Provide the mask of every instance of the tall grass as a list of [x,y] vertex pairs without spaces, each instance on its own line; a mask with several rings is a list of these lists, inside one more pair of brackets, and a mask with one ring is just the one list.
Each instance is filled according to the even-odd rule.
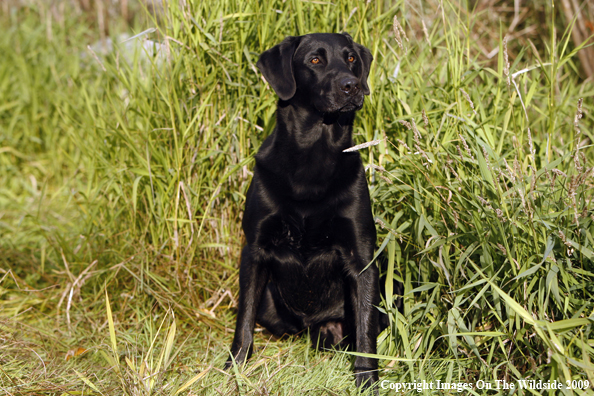
[[[49,10],[24,7],[2,17],[8,27],[0,38],[0,51],[8,56],[0,65],[0,174],[4,187],[0,190],[1,316],[11,335],[24,326],[38,325],[45,333],[24,337],[44,360],[80,345],[97,352],[54,365],[59,374],[51,381],[39,366],[28,386],[33,390],[42,376],[48,389],[90,389],[108,394],[175,394],[192,388],[195,392],[263,394],[273,389],[289,395],[292,387],[309,387],[312,392],[352,392],[354,386],[345,354],[333,357],[308,351],[306,339],[268,344],[265,334],[256,340],[260,351],[241,372],[218,373],[231,338],[226,329],[232,326],[244,196],[250,181],[253,154],[274,126],[276,97],[254,67],[259,54],[289,35],[346,31],[373,51],[374,61],[369,80],[372,93],[355,122],[355,139],[360,143],[381,138],[381,144],[361,151],[368,173],[381,247],[389,256],[388,286],[394,276],[405,283],[404,315],[395,310],[390,286],[382,308],[389,313],[392,326],[380,336],[378,353],[383,356],[381,379],[467,382],[524,379],[588,379],[594,384],[592,316],[594,288],[592,186],[592,84],[579,82],[569,30],[557,33],[551,20],[551,41],[536,52],[516,46],[500,32],[497,63],[481,57],[471,8],[452,2],[380,2],[228,1],[215,2],[168,2],[165,16],[153,17],[134,33],[156,27],[135,40],[154,39],[156,56],[150,57],[141,48],[131,55],[121,42],[111,54],[88,50],[88,30],[76,18],[48,25]],[[12,374],[32,365],[22,350],[10,347],[7,360]],[[38,347],[52,331],[60,336],[47,348]],[[109,372],[96,371],[105,365],[115,368]]]
[[[557,96],[557,92],[571,89],[563,84],[577,84],[565,77],[564,67],[575,53],[567,50],[567,36],[557,45],[551,44],[550,64],[523,65],[520,58],[509,66],[506,48],[501,48],[497,70],[486,67],[464,55],[470,43],[462,30],[446,29],[435,46],[444,45],[449,57],[420,78],[418,71],[427,60],[428,47],[423,44],[401,55],[402,65],[397,84],[385,83],[384,98],[401,100],[402,107],[394,112],[392,122],[385,124],[385,136],[402,136],[377,152],[376,185],[372,190],[377,206],[376,213],[389,241],[395,240],[393,253],[405,287],[405,317],[390,310],[393,327],[381,344],[380,353],[424,361],[430,357],[449,357],[461,379],[519,380],[528,376],[545,380],[591,378],[590,349],[586,340],[592,337],[592,242],[591,180],[593,168],[586,163],[584,140],[577,114],[583,103],[577,97]],[[431,376],[420,367],[409,366],[410,380]]]

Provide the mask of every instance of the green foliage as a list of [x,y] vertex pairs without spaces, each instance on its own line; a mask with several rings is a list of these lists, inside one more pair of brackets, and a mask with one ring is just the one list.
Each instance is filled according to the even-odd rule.
[[[558,98],[551,90],[570,92],[569,85],[578,83],[569,77],[559,78],[574,52],[566,54],[567,34],[559,47],[552,45],[551,63],[531,65],[517,72],[507,64],[507,49],[502,45],[497,70],[467,58],[464,50],[472,44],[462,25],[451,24],[429,38],[433,46],[445,50],[433,55],[426,43],[415,43],[396,53],[401,70],[396,81],[390,80],[390,68],[385,68],[374,88],[375,106],[366,106],[367,120],[383,116],[384,122],[376,126],[376,137],[386,136],[387,143],[370,156],[372,191],[379,223],[388,232],[384,238],[399,241],[392,254],[405,286],[405,316],[388,308],[393,326],[381,339],[379,353],[392,356],[402,354],[411,360],[445,356],[458,362],[457,372],[467,379],[523,378],[530,371],[538,378],[567,380],[591,376],[593,367],[589,362],[593,351],[584,340],[592,338],[594,276],[592,190],[591,155],[587,159],[580,143],[585,137],[576,114],[579,96]],[[410,381],[423,374],[410,364]],[[555,107],[551,112],[541,111],[548,106]],[[387,308],[393,306],[388,295]]]
[[[232,301],[236,294],[241,214],[255,151],[273,128],[277,97],[254,67],[260,53],[290,35],[346,31],[371,49],[374,61],[369,80],[372,93],[354,123],[357,143],[379,139],[379,144],[363,151],[381,242],[390,262],[384,308],[393,325],[380,336],[378,353],[382,355],[383,379],[406,381],[455,381],[539,379],[593,379],[594,254],[592,197],[593,86],[576,78],[569,30],[537,54],[521,49],[515,59],[508,59],[507,42],[501,35],[496,63],[480,57],[473,19],[447,0],[434,10],[429,2],[418,10],[405,2],[314,2],[297,0],[225,1],[211,3],[169,1],[164,15],[152,17],[141,29],[158,27],[126,43],[116,43],[113,53],[87,49],[89,30],[80,17],[56,18],[49,8],[27,6],[0,17],[0,99],[0,315],[13,335],[21,325],[45,327],[41,340],[54,330],[65,339],[37,352],[47,359],[79,343],[101,350],[79,363],[62,363],[63,376],[53,382],[55,389],[73,381],[88,389],[130,394],[172,394],[188,388],[203,391],[213,384],[224,394],[266,394],[270,388],[290,394],[291,386],[354,393],[347,355],[311,352],[305,338],[268,344],[265,336],[257,337],[258,353],[247,366],[226,374],[218,373],[231,340],[225,329],[233,326]],[[391,280],[395,277],[405,283],[404,315],[395,311]],[[8,349],[10,358],[0,358],[11,373],[28,366],[20,351]],[[151,57],[140,48],[131,54],[126,46],[149,37],[158,42]],[[91,371],[106,364],[115,369],[93,378]],[[200,336],[178,341],[194,331]]]
[[[380,354],[393,356],[399,354],[415,360],[446,356],[459,362],[457,369],[464,378],[522,378],[529,372],[542,379],[568,379],[590,376],[594,367],[589,363],[592,351],[585,340],[592,339],[593,288],[593,213],[590,208],[592,167],[588,167],[585,149],[578,144],[584,137],[579,119],[573,123],[579,97],[563,97],[562,104],[551,90],[569,92],[568,84],[578,84],[569,77],[558,78],[571,55],[560,50],[551,56],[552,64],[532,66],[515,73],[506,69],[505,51],[502,47],[497,70],[466,58],[464,48],[472,44],[462,28],[451,27],[429,38],[433,46],[445,49],[438,61],[425,43],[415,43],[393,55],[401,60],[398,80],[392,83],[388,67],[374,87],[375,105],[366,107],[367,119],[376,119],[381,113],[384,119],[375,136],[386,136],[388,143],[370,156],[373,183],[372,192],[380,225],[388,232],[384,237],[397,241],[393,255],[405,287],[405,317],[390,309],[393,328],[381,337]],[[412,364],[408,373],[411,382],[421,374]],[[549,105],[555,107],[551,113],[541,111]]]

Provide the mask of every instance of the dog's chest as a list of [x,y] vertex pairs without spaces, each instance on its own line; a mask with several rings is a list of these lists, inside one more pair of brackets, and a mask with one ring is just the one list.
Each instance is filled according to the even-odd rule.
[[287,216],[276,216],[270,223],[270,238],[268,248],[279,253],[285,254],[290,253],[298,257],[299,261],[303,267],[308,267],[320,260],[325,261],[333,259],[338,259],[336,251],[338,241],[337,236],[340,230],[341,219],[333,215],[331,210],[310,216],[301,216],[297,215]]
[[296,165],[292,177],[292,187],[302,195],[304,193],[298,190],[310,188],[322,185],[328,188],[328,184],[337,173],[337,167],[343,164],[334,157],[336,156],[328,155],[328,144],[325,140],[321,139],[305,152],[293,158],[293,163]]
[[344,271],[345,261],[344,252],[348,249],[340,243],[339,232],[348,232],[340,218],[320,216],[300,219],[288,218],[280,220],[267,248],[268,254],[275,258],[269,261],[269,268],[271,279],[288,308],[298,315],[314,315],[321,312],[334,309],[337,302],[342,300],[335,297],[343,295],[344,285]]

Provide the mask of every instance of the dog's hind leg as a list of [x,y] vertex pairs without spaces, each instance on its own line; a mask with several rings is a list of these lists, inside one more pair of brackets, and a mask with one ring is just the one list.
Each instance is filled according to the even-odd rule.
[[325,350],[334,348],[339,349],[345,349],[351,345],[349,337],[349,333],[344,322],[340,320],[331,320],[326,322],[320,323],[315,325],[310,328],[310,336],[312,344],[316,346],[320,350]]
[[303,328],[301,321],[288,310],[281,301],[280,297],[276,291],[275,286],[270,283],[268,283],[263,293],[256,319],[257,323],[263,326],[276,337],[280,337],[284,335],[291,335],[300,332]]

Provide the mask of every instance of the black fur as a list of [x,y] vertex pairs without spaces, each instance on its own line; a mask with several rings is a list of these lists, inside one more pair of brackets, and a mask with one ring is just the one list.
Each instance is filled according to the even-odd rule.
[[[376,232],[364,170],[359,153],[342,151],[352,146],[352,127],[356,111],[362,107],[365,95],[370,94],[367,82],[372,56],[368,49],[354,42],[349,34],[313,34],[297,37],[288,37],[280,44],[262,53],[257,65],[279,97],[276,128],[264,142],[256,156],[254,175],[247,194],[243,225],[247,243],[242,252],[240,270],[240,293],[236,328],[231,353],[239,364],[251,355],[254,325],[258,322],[275,335],[294,334],[309,328],[314,344],[322,347],[352,345],[357,352],[376,354],[376,341],[380,330],[379,311],[374,307],[380,303],[379,272],[375,263],[363,271],[373,257],[376,240]],[[357,385],[371,386],[378,379],[376,358],[357,357],[354,364]]]

